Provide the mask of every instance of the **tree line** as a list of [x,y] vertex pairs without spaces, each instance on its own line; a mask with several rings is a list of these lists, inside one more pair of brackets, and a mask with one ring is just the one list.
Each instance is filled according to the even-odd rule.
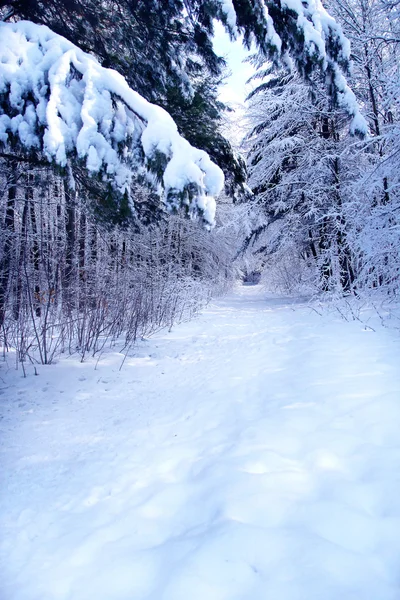
[[[101,62],[103,67],[116,69],[143,98],[164,108],[173,117],[181,135],[193,146],[203,149],[225,174],[225,205],[221,204],[216,228],[210,232],[185,218],[191,199],[183,193],[171,216],[158,191],[167,159],[159,152],[150,166],[153,175],[143,169],[144,154],[138,146],[131,160],[139,175],[131,180],[129,194],[117,193],[101,175],[93,176],[76,156],[69,157],[66,167],[50,163],[40,147],[27,148],[22,142],[18,110],[11,105],[12,87],[0,90],[1,124],[20,134],[7,139],[1,128],[0,151],[0,327],[4,349],[17,348],[17,362],[50,363],[62,352],[78,352],[82,358],[122,339],[125,349],[145,334],[190,316],[210,298],[230,286],[239,272],[264,272],[264,278],[279,289],[361,294],[376,290],[395,296],[399,279],[398,174],[398,3],[361,0],[333,0],[329,8],[336,20],[318,3],[304,2],[289,7],[277,1],[249,0],[162,1],[106,0],[100,3],[90,0],[0,1],[0,15],[4,22],[17,23],[23,19],[46,26]],[[225,108],[218,98],[218,87],[224,76],[225,60],[214,53],[212,41],[215,20],[221,21],[232,38],[242,34],[245,45],[258,48],[252,59],[257,68],[255,89],[249,97],[244,156],[238,155],[222,132]],[[83,78],[72,69],[67,79],[78,99]],[[32,105],[31,91],[22,96],[26,120]],[[106,96],[113,111],[121,111],[120,98]],[[138,136],[145,126],[137,115],[131,120]],[[130,149],[118,141],[117,150],[123,158]],[[351,56],[340,23],[353,44]],[[346,83],[352,61],[351,90]],[[111,126],[98,119],[98,128]]]
[[272,64],[261,64],[254,78],[255,86],[249,98],[248,125],[249,131],[246,140],[250,185],[255,193],[254,202],[260,218],[244,243],[244,250],[252,252],[269,276],[282,281],[290,290],[301,285],[336,295],[351,293],[363,297],[372,295],[393,299],[398,296],[400,271],[399,186],[399,95],[400,72],[399,51],[400,35],[399,4],[395,2],[360,0],[331,0],[330,7],[351,43],[353,66],[351,84],[369,127],[369,134],[362,139],[350,135],[345,110],[326,95],[321,77],[315,73],[306,84],[296,69],[275,68]]

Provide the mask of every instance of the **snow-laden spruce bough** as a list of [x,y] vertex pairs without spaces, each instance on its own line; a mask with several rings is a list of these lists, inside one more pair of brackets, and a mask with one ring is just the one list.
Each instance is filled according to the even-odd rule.
[[[207,153],[192,146],[180,136],[173,120],[165,110],[150,103],[129,87],[125,79],[114,70],[101,67],[97,60],[45,26],[37,25],[27,21],[0,24],[0,143],[7,146],[16,142],[28,151],[33,150],[42,152],[48,161],[65,168],[70,158],[82,161],[90,174],[99,176],[120,192],[129,196],[132,179],[140,175],[152,179],[170,211],[184,206],[191,217],[200,216],[209,228],[214,224],[215,210],[215,198],[222,190],[224,179],[221,169],[211,161]],[[284,5],[297,16],[297,27],[304,37],[303,55],[316,58],[331,79],[338,101],[352,118],[350,127],[353,132],[366,133],[366,123],[359,111],[355,98],[338,66],[329,54],[327,40],[333,38],[340,49],[341,61],[347,61],[350,53],[349,45],[340,28],[319,2],[302,3],[292,0]],[[265,5],[263,18],[267,26],[266,42],[278,52],[282,52],[282,43]],[[227,25],[234,37],[238,34],[233,4],[226,0],[222,5],[227,17]]]
[[3,113],[0,117],[0,141],[6,144],[16,139],[24,148],[42,151],[47,159],[62,167],[66,167],[69,156],[81,159],[90,173],[100,175],[122,193],[129,193],[131,180],[141,172],[156,173],[159,177],[159,193],[163,194],[170,210],[186,204],[190,216],[201,215],[208,225],[213,225],[215,213],[215,197],[223,188],[224,178],[221,169],[211,161],[207,153],[193,147],[179,135],[176,124],[165,110],[150,103],[129,87],[125,79],[114,70],[101,67],[97,60],[48,28],[25,21],[15,23],[0,23],[0,90]]

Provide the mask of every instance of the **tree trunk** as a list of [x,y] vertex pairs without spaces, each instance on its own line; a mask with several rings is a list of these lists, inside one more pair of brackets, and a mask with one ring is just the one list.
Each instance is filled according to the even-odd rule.
[[16,171],[14,168],[10,181],[8,189],[8,198],[5,219],[3,228],[4,232],[4,240],[3,255],[0,264],[0,327],[4,326],[8,287],[10,278],[12,254],[15,230],[15,224],[14,220],[15,216],[15,210],[16,188],[18,176]]
[[75,257],[75,223],[76,219],[75,208],[75,204],[73,195],[73,191],[69,188],[68,184],[64,179],[65,210],[66,212],[65,226],[66,242],[65,265],[63,287],[63,293],[65,305],[68,313],[74,308],[74,298],[72,286],[73,282]]

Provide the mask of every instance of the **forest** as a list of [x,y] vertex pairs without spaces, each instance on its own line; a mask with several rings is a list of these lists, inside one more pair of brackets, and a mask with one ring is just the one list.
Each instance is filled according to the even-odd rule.
[[[141,337],[189,318],[212,298],[227,291],[238,279],[259,280],[274,292],[329,298],[353,297],[366,302],[389,303],[398,300],[400,271],[399,171],[400,149],[400,3],[392,0],[329,0],[325,8],[319,0],[146,0],[13,0],[0,2],[0,328],[3,350],[16,349],[17,363],[49,364],[62,353],[78,354],[82,359],[119,340],[128,349]],[[213,50],[213,34],[218,20],[232,39],[242,39],[254,69],[244,115],[239,125],[242,141],[239,149],[232,146],[226,125],[231,109],[219,100],[220,87],[227,75],[227,62]]]
[[[400,526],[400,201],[400,0],[0,0],[0,600],[399,600]],[[247,98],[236,105],[227,98]]]

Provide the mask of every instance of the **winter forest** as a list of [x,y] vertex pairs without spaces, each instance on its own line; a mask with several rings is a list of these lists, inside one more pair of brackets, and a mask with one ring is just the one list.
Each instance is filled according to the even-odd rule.
[[[0,600],[399,600],[400,516],[400,337],[400,0],[0,0]],[[241,105],[226,100],[222,90],[234,80],[229,47],[239,47],[247,77]]]
[[[327,12],[320,2],[234,2],[218,0],[199,2],[161,2],[21,1],[1,3],[0,156],[1,174],[0,325],[5,347],[18,348],[18,360],[49,363],[61,352],[95,353],[103,343],[124,336],[127,344],[155,329],[187,318],[210,298],[226,290],[237,277],[262,277],[271,288],[285,292],[394,299],[398,293],[399,271],[399,6],[391,1],[330,1]],[[239,125],[242,143],[235,151],[226,133],[230,109],[219,100],[218,91],[227,71],[226,62],[212,50],[215,22],[220,20],[233,40],[241,35],[255,70],[245,113]]]

